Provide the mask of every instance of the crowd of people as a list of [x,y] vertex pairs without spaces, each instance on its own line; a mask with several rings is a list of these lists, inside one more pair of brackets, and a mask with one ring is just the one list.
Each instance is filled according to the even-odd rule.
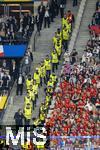
[[[57,80],[56,72],[60,63],[61,57],[63,52],[68,50],[68,44],[72,30],[73,18],[74,18],[72,13],[70,12],[72,11],[68,11],[67,14],[64,15],[62,19],[62,27],[57,29],[53,38],[52,37],[53,45],[53,49],[50,56],[46,54],[46,58],[39,63],[33,75],[29,74],[27,75],[26,84],[27,95],[24,98],[24,104],[23,113],[18,113],[22,110],[18,110],[20,111],[15,113],[15,115],[14,120],[15,118],[16,125],[23,125],[29,126],[32,118],[32,113],[35,108],[37,104],[39,88],[44,87],[45,96],[45,100],[44,101],[41,105],[39,110],[39,114],[38,118],[33,118],[33,123],[36,127],[37,126],[41,124],[44,125],[45,119],[47,115],[49,107],[49,106],[51,103],[53,92],[56,86],[57,82],[58,78]],[[16,114],[17,113],[17,116]],[[22,114],[24,115],[21,115]]]
[[66,0],[63,1],[61,0],[61,2],[57,0],[52,0],[46,4],[46,7],[43,3],[42,1],[41,3],[38,7],[38,10],[35,21],[37,26],[37,30],[39,33],[40,36],[40,32],[42,28],[42,27],[44,23],[44,28],[48,27],[49,28],[51,23],[54,22],[55,17],[58,16],[58,15],[60,11],[61,17],[62,19],[64,14],[64,9],[66,2]]
[[19,16],[14,17],[16,16],[7,16],[5,21],[4,19],[4,22],[1,22],[0,25],[0,43],[3,44],[18,44],[27,43],[32,34],[32,33],[34,29],[34,18],[31,13],[24,13],[26,14],[22,14],[18,17]]
[[96,10],[93,15],[91,24],[89,26],[90,33],[94,35],[95,36],[99,37],[100,31],[100,1],[98,0],[96,4]]
[[[39,118],[34,121],[38,123],[38,121],[40,122],[44,122],[45,116],[44,109],[47,110],[51,97],[53,90],[55,87],[57,81],[57,77],[55,73],[58,68],[58,66],[60,62],[62,51],[64,49],[66,51],[68,47],[68,42],[70,37],[71,29],[71,24],[69,20],[68,21],[68,17],[66,21],[66,15],[65,15],[62,20],[62,29],[59,28],[55,33],[55,35],[53,38],[53,51],[51,52],[51,56],[49,56],[47,55],[45,59],[41,61],[36,69],[36,70],[33,75],[33,77],[30,75],[28,75],[28,77],[26,81],[27,96],[25,96],[25,116],[29,124],[30,121],[32,116],[32,111],[35,108],[38,97],[38,90],[41,86],[45,85],[46,89],[45,87],[44,90],[46,94],[46,101],[41,105],[40,110]],[[30,103],[30,117],[29,114],[27,116],[27,109],[26,111],[27,104],[29,105]],[[62,46],[64,47],[62,50]],[[62,44],[63,42],[63,46]],[[27,124],[26,122],[25,124]]]
[[18,74],[19,68],[18,62],[16,60],[12,59],[13,60],[9,59],[1,59],[0,62],[0,96],[7,95],[8,95],[10,89]]
[[[99,129],[100,122],[99,118],[100,112],[100,77],[99,75],[100,71],[99,67],[100,53],[100,42],[99,37],[100,35],[94,37],[94,36],[95,35],[91,34],[92,39],[88,41],[86,47],[80,61],[79,57],[78,59],[78,54],[75,49],[71,52],[70,51],[64,54],[65,61],[63,65],[61,74],[60,83],[58,84],[56,89],[53,95],[54,100],[55,98],[55,103],[54,107],[51,111],[50,117],[46,119],[46,124],[51,130],[50,129],[51,143],[51,147],[55,148],[60,147],[58,148],[64,147],[79,148],[79,149],[83,148],[84,149],[86,145],[88,140],[82,137],[90,136],[91,137],[90,142],[91,143],[90,147],[93,148],[98,149],[100,143],[99,142],[99,138],[100,134]],[[66,136],[70,136],[67,139]],[[73,137],[79,137],[79,139]],[[96,136],[97,137],[92,137],[92,136]]]

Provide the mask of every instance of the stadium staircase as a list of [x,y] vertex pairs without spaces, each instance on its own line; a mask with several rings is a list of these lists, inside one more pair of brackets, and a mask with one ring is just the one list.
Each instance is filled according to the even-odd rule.
[[88,26],[92,19],[93,13],[95,9],[95,8],[96,1],[94,0],[87,0],[85,6],[85,8],[81,22],[81,23],[77,39],[75,45],[75,47],[79,54],[79,56],[81,56],[83,51],[84,50],[88,40],[89,40],[90,36],[89,33]]
[[[52,37],[53,37],[55,32],[58,27],[60,27],[61,21],[60,16],[56,18],[54,23],[53,23],[49,29],[47,28],[42,30],[41,32],[41,36],[39,37],[38,38],[36,44],[36,51],[34,52],[33,53],[34,60],[32,66],[31,74],[33,74],[34,71],[37,66],[38,63],[40,63],[41,59],[45,58],[46,55],[49,54],[52,49]],[[13,89],[13,90],[9,98],[10,103],[8,104],[3,120],[2,124],[5,125],[12,125],[14,124],[14,120],[13,118],[16,111],[20,108],[24,109],[23,108],[24,100],[24,95],[25,97],[26,93],[24,90],[23,96],[16,96],[16,85]],[[44,100],[44,86],[41,90],[40,88],[39,95],[39,97],[36,108],[35,109],[33,113],[33,117],[37,117],[39,112],[39,108],[41,104]],[[67,10],[71,10],[75,16],[75,18],[76,18],[78,10],[78,7],[72,7],[72,2],[69,0],[67,0],[66,12]],[[60,65],[57,73],[57,75],[60,75],[61,70],[61,66]],[[31,44],[33,48],[33,42],[34,36],[32,36],[31,40]],[[11,97],[14,100],[12,101],[11,102]]]

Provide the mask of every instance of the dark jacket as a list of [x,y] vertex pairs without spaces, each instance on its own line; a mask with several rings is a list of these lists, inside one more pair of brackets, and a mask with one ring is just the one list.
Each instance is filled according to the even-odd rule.
[[20,116],[19,112],[16,112],[14,116],[15,121],[16,125],[22,126],[23,124],[23,119],[24,117],[22,113]]

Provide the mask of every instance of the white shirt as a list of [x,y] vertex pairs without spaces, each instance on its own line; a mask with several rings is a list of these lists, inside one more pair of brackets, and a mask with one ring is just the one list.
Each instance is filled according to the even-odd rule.
[[49,13],[47,9],[45,12],[45,17],[49,17]]
[[18,84],[22,84],[22,77],[20,76],[18,80]]

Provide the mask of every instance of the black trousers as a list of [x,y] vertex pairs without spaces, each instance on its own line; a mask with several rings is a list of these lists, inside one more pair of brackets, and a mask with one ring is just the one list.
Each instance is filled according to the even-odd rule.
[[68,40],[63,40],[63,45],[65,52],[68,48]]
[[24,122],[26,127],[28,127],[30,124],[30,119],[26,119],[25,117]]
[[52,72],[56,72],[54,71],[58,69],[58,63],[52,63]]
[[49,77],[50,79],[51,70],[47,70],[46,73],[46,80],[48,83]]
[[50,18],[48,17],[44,17],[44,28],[46,28],[47,24],[49,29],[50,25]]
[[60,13],[62,19],[64,16],[64,8],[60,8]]
[[46,84],[46,83],[46,77],[39,79],[41,80],[40,84],[42,87],[43,83]]
[[17,95],[20,93],[21,96],[23,93],[23,84],[17,84],[16,96]]
[[42,28],[43,20],[43,16],[41,16],[40,19],[39,23],[40,25],[40,31]]
[[37,32],[39,33],[40,36],[40,23],[38,23],[40,22],[36,23],[37,28]]

